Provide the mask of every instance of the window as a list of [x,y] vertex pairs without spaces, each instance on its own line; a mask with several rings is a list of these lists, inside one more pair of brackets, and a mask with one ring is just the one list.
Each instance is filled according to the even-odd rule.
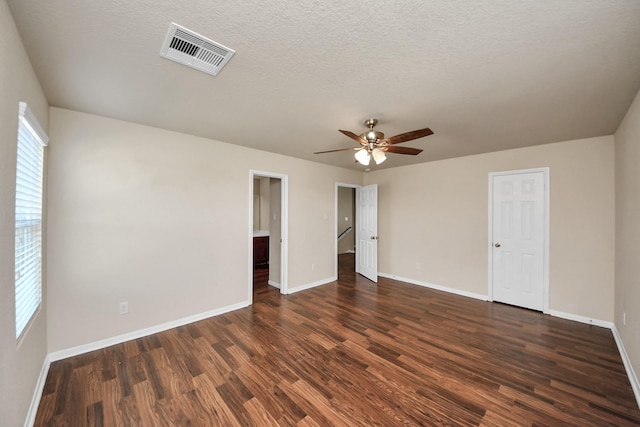
[[42,208],[44,148],[48,142],[48,138],[25,102],[19,105],[19,119],[17,149],[16,193],[15,226],[15,287],[16,339],[20,337],[40,306],[42,298],[42,254]]

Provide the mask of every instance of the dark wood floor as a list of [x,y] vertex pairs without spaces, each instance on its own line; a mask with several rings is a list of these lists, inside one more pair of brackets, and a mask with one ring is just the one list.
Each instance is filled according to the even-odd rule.
[[267,296],[272,293],[279,294],[279,290],[276,288],[268,284],[269,278],[269,264],[265,264],[254,268],[253,283],[253,296],[254,302],[259,300]]
[[251,307],[51,364],[35,425],[94,426],[263,426],[276,425],[309,426],[483,425],[492,426],[539,425],[613,426],[640,425],[640,413],[610,331],[505,305],[473,300],[382,278],[377,286],[353,273],[353,258],[341,259],[339,281],[285,297],[274,291],[258,292]]

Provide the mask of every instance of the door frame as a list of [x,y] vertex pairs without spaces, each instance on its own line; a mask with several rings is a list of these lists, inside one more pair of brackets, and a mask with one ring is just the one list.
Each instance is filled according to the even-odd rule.
[[[350,188],[355,190],[361,187],[361,185],[335,182],[335,209],[334,234],[335,238],[334,245],[334,277],[338,278],[338,258],[337,254],[338,250],[338,243],[337,239],[339,219],[338,215],[339,189],[341,187],[346,188]],[[354,207],[353,219],[354,227],[356,222],[357,216],[357,202]],[[353,231],[355,233],[355,227]],[[357,246],[356,249],[357,252]]]
[[494,301],[493,296],[493,280],[494,276],[493,267],[493,252],[492,248],[493,242],[493,177],[500,176],[530,173],[543,173],[544,191],[543,200],[544,204],[543,211],[543,234],[544,238],[543,249],[543,313],[549,314],[549,252],[550,230],[549,224],[550,216],[550,181],[549,179],[550,167],[543,167],[537,168],[492,172],[488,173],[488,185],[489,189],[488,198],[488,295],[488,301]]
[[249,172],[249,211],[248,234],[248,300],[251,305],[253,301],[253,221],[254,187],[254,178],[271,178],[280,179],[281,185],[281,229],[280,264],[280,294],[288,294],[288,175],[284,174],[255,170],[251,169]]

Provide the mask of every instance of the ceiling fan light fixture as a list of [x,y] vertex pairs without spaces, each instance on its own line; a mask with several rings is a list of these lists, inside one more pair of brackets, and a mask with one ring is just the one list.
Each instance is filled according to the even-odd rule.
[[380,164],[384,162],[386,159],[386,155],[384,151],[379,148],[374,148],[372,151],[372,156],[376,164]]
[[370,157],[368,151],[365,149],[359,149],[355,154],[355,159],[361,164],[365,166],[367,166],[368,165],[370,161]]

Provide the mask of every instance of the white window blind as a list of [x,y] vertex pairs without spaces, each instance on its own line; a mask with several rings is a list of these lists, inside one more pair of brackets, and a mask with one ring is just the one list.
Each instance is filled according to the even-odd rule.
[[42,298],[42,264],[41,260],[42,248],[42,214],[43,168],[44,147],[48,142],[48,138],[26,103],[21,102],[19,106],[19,119],[17,149],[16,195],[15,224],[15,292],[16,338],[20,338],[32,318],[40,306]]

